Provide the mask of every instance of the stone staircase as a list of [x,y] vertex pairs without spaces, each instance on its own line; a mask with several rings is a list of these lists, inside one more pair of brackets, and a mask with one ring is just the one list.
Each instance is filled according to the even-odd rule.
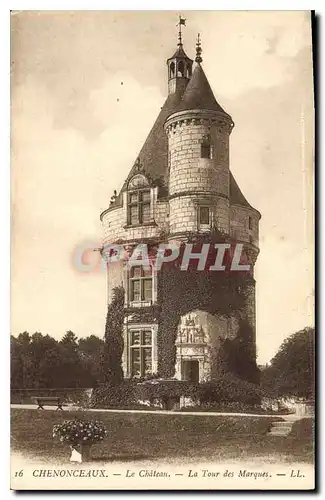
[[289,435],[292,429],[292,426],[294,422],[293,420],[286,420],[284,421],[276,421],[272,423],[272,427],[268,433],[269,436],[278,436],[285,437]]

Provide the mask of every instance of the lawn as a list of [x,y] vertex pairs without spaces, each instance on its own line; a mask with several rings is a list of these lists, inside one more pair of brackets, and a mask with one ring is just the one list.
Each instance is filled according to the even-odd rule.
[[63,445],[52,438],[53,425],[67,419],[78,418],[102,420],[108,429],[108,437],[102,444],[93,446],[92,455],[95,460],[106,462],[117,461],[185,459],[189,461],[222,461],[257,460],[272,461],[313,463],[313,449],[311,435],[311,421],[303,426],[303,434],[299,432],[300,426],[295,426],[295,432],[286,438],[267,435],[272,421],[280,419],[276,417],[203,416],[151,414],[73,412],[40,411],[23,409],[11,409],[11,442],[12,450],[39,461],[65,464],[69,453],[67,445]]

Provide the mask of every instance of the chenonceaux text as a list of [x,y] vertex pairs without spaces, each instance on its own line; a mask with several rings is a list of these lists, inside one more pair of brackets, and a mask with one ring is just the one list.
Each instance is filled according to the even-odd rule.
[[45,478],[68,477],[75,478],[79,477],[90,478],[105,478],[109,477],[108,472],[104,469],[35,469],[33,472],[33,476],[39,478]]

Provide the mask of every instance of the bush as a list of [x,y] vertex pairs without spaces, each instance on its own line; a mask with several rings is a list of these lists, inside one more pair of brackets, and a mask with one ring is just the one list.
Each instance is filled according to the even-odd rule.
[[125,380],[118,384],[115,385],[111,384],[104,384],[94,389],[92,395],[90,403],[90,408],[115,408],[126,407],[131,406],[137,403],[137,398],[135,392],[136,384],[136,380]]
[[148,400],[152,406],[155,401],[160,401],[164,409],[172,409],[179,401],[181,396],[186,396],[197,400],[198,388],[198,384],[194,384],[190,382],[171,379],[154,379],[138,383],[136,391],[137,397],[140,400]]
[[141,407],[140,401],[149,401],[150,405],[154,405],[154,402],[158,400],[165,409],[170,409],[179,401],[181,397],[188,397],[194,401],[200,402],[202,406],[208,408],[218,403],[232,404],[240,411],[244,411],[243,408],[254,407],[260,406],[262,397],[265,393],[257,386],[248,382],[232,377],[224,377],[216,380],[204,383],[195,383],[171,379],[161,379],[155,378],[147,380],[135,379],[126,379],[121,383],[116,385],[108,384],[103,385],[93,390],[90,407],[97,408],[116,408]]
[[207,404],[223,402],[228,402],[241,403],[250,406],[260,405],[263,392],[260,387],[246,381],[237,378],[229,377],[224,377],[219,379],[201,384],[200,385],[199,398],[202,404]]
[[303,418],[293,423],[292,429],[290,435],[291,436],[296,438],[300,440],[305,440],[309,441],[314,439],[314,419],[310,418]]
[[178,399],[182,396],[187,396],[191,397],[197,395],[199,385],[190,382],[177,380],[173,379],[155,379],[146,381],[137,384],[137,395],[139,399],[144,400],[172,398]]
[[198,384],[170,379],[166,380],[154,378],[146,379],[126,379],[121,383],[116,385],[110,384],[105,384],[93,390],[90,404],[90,408],[145,408],[139,401],[148,401],[153,407],[155,402],[161,402],[164,408],[172,408],[173,404],[178,402],[181,396],[188,396],[197,399],[198,389]]

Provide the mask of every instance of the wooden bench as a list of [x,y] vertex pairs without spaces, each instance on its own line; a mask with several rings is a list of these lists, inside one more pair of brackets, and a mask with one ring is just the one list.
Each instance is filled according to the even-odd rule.
[[55,403],[57,407],[56,410],[62,410],[63,412],[62,404],[63,406],[63,402],[61,398],[59,397],[36,397],[35,400],[38,406],[37,410],[39,409],[43,409],[44,411],[44,404],[49,403]]

